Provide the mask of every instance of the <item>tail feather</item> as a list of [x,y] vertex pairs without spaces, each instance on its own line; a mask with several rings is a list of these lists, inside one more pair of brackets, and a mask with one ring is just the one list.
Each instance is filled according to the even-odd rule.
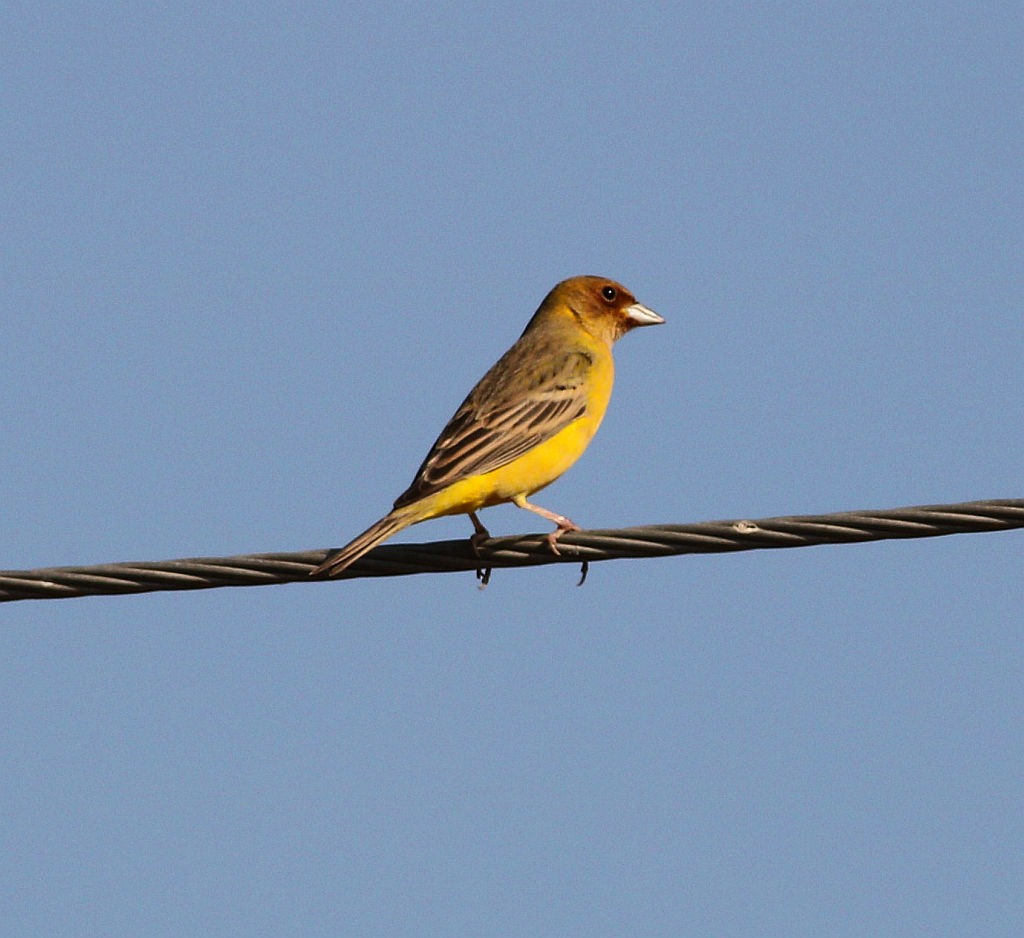
[[329,576],[336,576],[381,542],[412,524],[417,519],[407,514],[399,514],[393,512],[378,521],[344,547],[330,556],[319,566],[310,572],[310,576],[325,574]]

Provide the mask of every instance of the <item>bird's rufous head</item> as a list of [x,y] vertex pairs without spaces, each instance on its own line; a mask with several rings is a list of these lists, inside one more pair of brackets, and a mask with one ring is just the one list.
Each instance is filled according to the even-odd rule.
[[541,305],[539,313],[545,309],[563,311],[575,317],[588,331],[611,344],[630,330],[637,327],[664,323],[664,319],[652,310],[637,301],[634,295],[617,281],[595,276],[577,276],[561,282],[554,287]]

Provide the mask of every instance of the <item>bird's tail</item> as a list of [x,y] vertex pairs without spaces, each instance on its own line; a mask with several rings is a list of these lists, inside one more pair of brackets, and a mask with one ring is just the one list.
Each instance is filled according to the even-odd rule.
[[335,576],[342,572],[351,564],[384,540],[414,523],[418,519],[408,513],[393,512],[378,521],[343,548],[331,555],[319,566],[310,572],[310,576],[322,575]]

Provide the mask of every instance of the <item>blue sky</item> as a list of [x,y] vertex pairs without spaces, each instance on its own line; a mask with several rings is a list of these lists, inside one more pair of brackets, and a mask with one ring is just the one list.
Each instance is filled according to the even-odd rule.
[[[668,321],[617,346],[618,384],[603,428],[583,460],[537,501],[595,528],[1022,496],[1021,13],[1015,3],[612,5],[393,5],[383,9],[263,4],[149,6],[39,4],[2,14],[4,338],[0,346],[4,569],[301,549],[340,545],[388,509],[463,395],[509,344],[555,281],[582,272],[618,278]],[[599,564],[581,590],[573,567],[497,572],[485,593],[466,575],[11,604],[0,611],[1,910],[7,935],[290,935],[1017,935],[1024,916],[1021,534],[1011,533],[802,550]],[[485,513],[494,534],[544,529],[515,508]],[[469,535],[458,517],[412,529],[410,540]]]

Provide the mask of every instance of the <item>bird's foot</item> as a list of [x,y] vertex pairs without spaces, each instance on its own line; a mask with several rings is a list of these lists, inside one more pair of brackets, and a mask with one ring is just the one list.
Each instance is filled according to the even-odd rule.
[[563,516],[557,516],[551,519],[557,524],[556,530],[547,535],[546,540],[552,552],[557,556],[561,556],[561,553],[557,546],[557,541],[564,533],[571,532],[580,532],[582,529],[569,519]]

